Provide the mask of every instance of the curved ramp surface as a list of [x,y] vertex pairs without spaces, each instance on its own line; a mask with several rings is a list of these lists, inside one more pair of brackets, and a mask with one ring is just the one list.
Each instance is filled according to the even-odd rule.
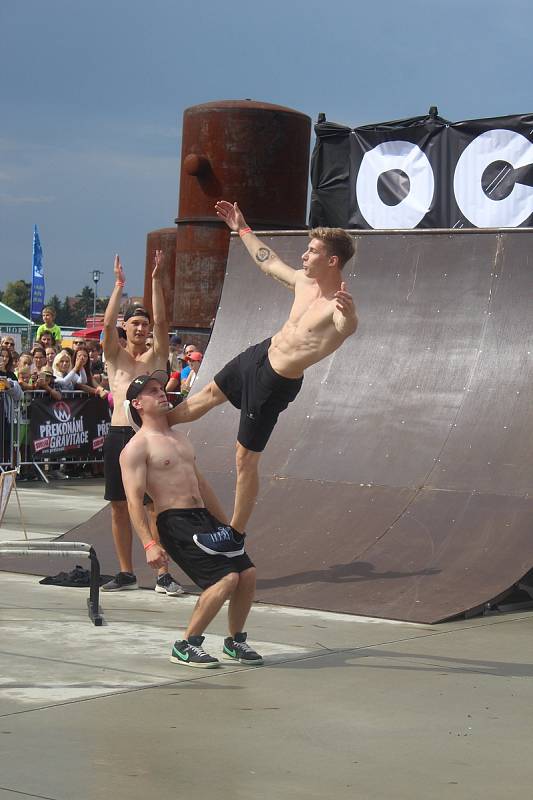
[[[306,372],[302,392],[281,418],[261,461],[261,493],[249,529],[248,550],[258,566],[258,599],[262,601],[421,622],[436,622],[484,605],[512,586],[533,566],[533,284],[533,231],[357,233],[355,259],[345,267],[346,280],[357,301],[360,329],[335,354]],[[254,267],[241,242],[233,238],[219,311],[198,384],[203,385],[233,355],[279,329],[287,316],[293,294]],[[226,403],[190,427],[200,466],[229,508],[233,505],[234,445],[239,413]],[[306,243],[306,234],[263,236],[288,263],[298,266]]]
[[[508,590],[533,567],[533,259],[533,231],[523,229],[501,232],[357,232],[355,259],[344,268],[348,284],[356,297],[360,328],[335,354],[306,372],[302,392],[281,417],[261,461],[261,493],[249,528],[248,549],[258,568],[258,601],[433,624],[482,606]],[[287,317],[293,294],[255,268],[239,240],[233,236],[221,301],[212,337],[197,382],[201,387],[235,354],[279,329]],[[227,403],[190,426],[199,464],[228,510],[232,508],[235,479],[234,448],[239,413]],[[63,538],[92,542],[106,572],[116,571],[108,508]],[[288,262],[298,267],[307,239],[305,234],[265,234],[263,238]],[[135,564],[142,586],[154,586],[154,579],[136,542]],[[21,569],[21,563],[3,561],[4,569]]]

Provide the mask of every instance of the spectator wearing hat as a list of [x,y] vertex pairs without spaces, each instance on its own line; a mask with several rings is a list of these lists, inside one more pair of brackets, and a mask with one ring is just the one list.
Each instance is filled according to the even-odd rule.
[[188,376],[191,370],[191,367],[189,363],[189,355],[198,349],[193,345],[185,345],[183,352],[184,365],[181,371],[181,381],[183,382]]
[[188,355],[188,360],[190,367],[190,371],[186,378],[182,383],[181,388],[181,393],[185,395],[188,394],[196,379],[203,357],[202,353],[198,351],[194,351]]
[[53,372],[51,368],[46,365],[39,373],[37,381],[34,386],[33,389],[37,391],[44,391],[52,400],[57,401],[61,400],[62,396],[60,391],[55,386],[55,380]]

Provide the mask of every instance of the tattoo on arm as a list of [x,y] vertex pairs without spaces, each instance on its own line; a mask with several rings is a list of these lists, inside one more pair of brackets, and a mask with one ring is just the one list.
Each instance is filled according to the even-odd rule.
[[268,248],[264,247],[260,247],[257,251],[255,256],[257,261],[261,263],[262,263],[268,260],[271,254],[271,252]]

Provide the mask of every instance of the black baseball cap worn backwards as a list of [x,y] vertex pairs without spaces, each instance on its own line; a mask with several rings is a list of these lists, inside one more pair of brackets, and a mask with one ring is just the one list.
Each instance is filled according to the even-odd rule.
[[143,390],[147,383],[151,380],[155,380],[160,383],[161,386],[165,387],[168,380],[168,376],[165,370],[157,370],[150,374],[144,374],[137,377],[130,383],[125,397],[130,401],[136,398]]
[[147,318],[150,323],[150,316],[148,310],[141,306],[130,306],[124,314],[124,322],[128,321],[130,318],[138,316],[143,316]]
[[146,374],[136,377],[129,385],[126,395],[126,399],[128,402],[128,406],[126,410],[130,423],[132,419],[135,424],[131,426],[137,429],[142,425],[142,420],[137,410],[132,406],[131,401],[136,398],[143,390],[149,381],[154,380],[158,382],[164,389],[168,381],[168,376],[165,370],[157,370],[150,374]]

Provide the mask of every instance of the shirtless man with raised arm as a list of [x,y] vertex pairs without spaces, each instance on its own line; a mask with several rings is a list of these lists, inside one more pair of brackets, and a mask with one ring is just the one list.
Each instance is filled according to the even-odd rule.
[[[168,357],[168,331],[161,278],[163,251],[156,251],[152,282],[152,295],[154,319],[153,347],[147,348],[146,339],[150,331],[150,320],[148,311],[141,306],[132,306],[125,311],[123,327],[126,335],[126,347],[120,345],[117,329],[117,322],[125,279],[124,273],[118,254],[114,262],[115,285],[104,314],[103,345],[107,365],[110,388],[113,396],[114,406],[110,427],[104,446],[105,500],[111,501],[112,532],[120,570],[112,580],[102,586],[102,591],[120,591],[138,588],[132,560],[132,529],[120,470],[119,457],[122,450],[134,433],[129,425],[123,405],[129,384],[138,375],[158,369],[165,369]],[[183,594],[183,590],[166,570],[160,569],[155,588],[157,592],[174,595]]]
[[[213,491],[196,466],[192,444],[184,434],[169,427],[167,412],[169,405],[164,389],[168,378],[165,370],[139,376],[130,384],[126,395],[131,416],[140,429],[123,450],[120,457],[123,480],[132,521],[145,550],[148,564],[154,568],[166,568],[168,553],[202,590],[183,638],[175,642],[170,661],[186,666],[205,668],[218,667],[219,661],[203,649],[204,631],[229,597],[228,618],[229,636],[224,640],[223,653],[225,658],[253,665],[263,664],[262,658],[246,641],[246,634],[243,630],[255,594],[256,570],[243,547],[230,557],[220,554],[209,554],[198,542],[198,536],[207,532],[214,537],[228,534],[227,518]],[[143,501],[145,492],[149,493],[154,502],[160,543],[153,538]]]
[[354,245],[350,236],[342,229],[320,228],[310,231],[308,247],[302,256],[302,270],[296,270],[286,264],[251,231],[236,203],[218,201],[215,207],[218,215],[233,231],[238,232],[252,259],[263,272],[279,281],[294,293],[294,301],[288,318],[281,330],[265,341],[249,348],[231,361],[203,389],[189,397],[169,413],[170,424],[194,421],[214,407],[228,400],[241,411],[236,450],[237,481],[234,511],[231,521],[234,538],[209,545],[219,552],[229,552],[240,542],[253,509],[259,488],[258,462],[280,414],[297,395],[302,384],[304,370],[334,352],[357,329],[357,318],[352,297],[342,279],[342,269],[354,253]]

